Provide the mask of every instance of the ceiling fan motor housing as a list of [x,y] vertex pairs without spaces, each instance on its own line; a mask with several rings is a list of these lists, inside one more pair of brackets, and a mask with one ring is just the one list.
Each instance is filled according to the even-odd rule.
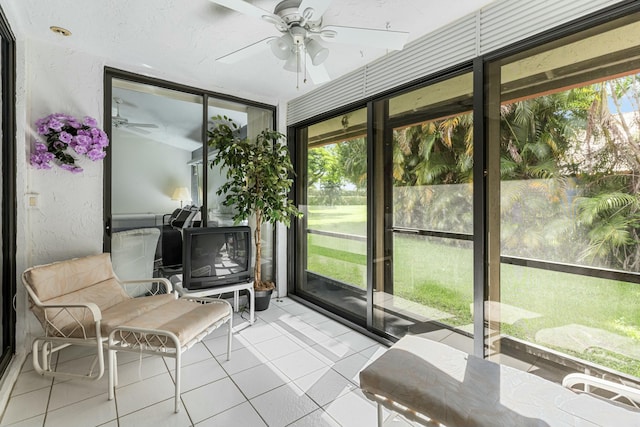
[[307,36],[307,30],[304,28],[297,25],[294,25],[290,28],[289,33],[290,33],[293,40],[294,46],[300,46],[304,45],[304,42]]
[[323,26],[323,16],[332,0],[280,0],[271,12],[253,5],[247,0],[210,0],[215,3],[273,24],[280,33],[281,37],[270,37],[216,59],[222,62],[233,63],[242,59],[258,50],[265,44],[269,45],[274,55],[285,62],[284,68],[298,73],[303,69],[309,72],[314,83],[322,83],[330,79],[326,69],[322,66],[329,54],[329,49],[323,47],[320,41],[325,40],[341,43],[361,44],[368,46],[397,50],[402,49],[407,39],[408,33],[395,31],[341,26]]
[[309,30],[318,29],[321,25],[321,19],[313,21],[311,19],[313,16],[313,9],[309,8],[303,11],[298,10],[302,0],[283,0],[274,7],[274,14],[280,17],[290,28],[296,25],[301,27],[305,27]]

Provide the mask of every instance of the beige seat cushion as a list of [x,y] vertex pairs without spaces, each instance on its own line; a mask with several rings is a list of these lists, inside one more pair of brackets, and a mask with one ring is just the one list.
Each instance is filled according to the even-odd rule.
[[640,413],[587,395],[579,395],[555,383],[522,371],[469,355],[443,344],[416,336],[405,336],[360,373],[360,385],[363,391],[383,397],[434,419],[448,427],[553,426],[640,426]]
[[232,314],[230,305],[221,303],[201,304],[187,300],[179,299],[160,306],[128,321],[120,326],[154,329],[171,332],[177,336],[181,346],[185,345],[213,324]]
[[149,296],[137,298],[130,298],[122,302],[107,309],[102,312],[102,318],[101,329],[103,336],[107,335],[116,327],[126,324],[132,319],[145,313],[156,310],[160,307],[176,300],[176,294],[161,294],[159,295]]

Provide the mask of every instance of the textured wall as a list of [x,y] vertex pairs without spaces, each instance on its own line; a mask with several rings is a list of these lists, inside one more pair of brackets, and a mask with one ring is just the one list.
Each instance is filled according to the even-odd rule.
[[[75,156],[85,171],[80,174],[73,174],[56,166],[49,170],[39,170],[25,164],[28,171],[28,192],[38,194],[38,208],[28,210],[28,243],[31,264],[41,264],[68,258],[98,253],[102,251],[102,205],[103,161],[93,162],[85,157]],[[55,112],[61,112],[80,117],[87,115],[95,117],[101,125],[103,113],[103,62],[88,54],[76,52],[31,40],[28,46],[28,126],[25,143],[27,151],[38,136],[33,129],[33,123],[39,118]]]
[[[69,258],[102,252],[102,180],[103,164],[84,158],[78,162],[84,169],[83,174],[72,174],[56,166],[50,170],[37,170],[29,165],[28,160],[32,145],[38,136],[35,131],[33,123],[39,118],[55,112],[61,112],[79,116],[89,115],[102,122],[103,91],[102,87],[103,63],[95,57],[33,41],[18,44],[17,97],[17,192],[18,196],[17,266],[18,276],[27,267]],[[18,283],[16,336],[18,353],[30,343],[29,335],[31,331],[40,332],[40,326],[29,313],[25,293]],[[27,207],[28,194],[37,194],[37,207]]]

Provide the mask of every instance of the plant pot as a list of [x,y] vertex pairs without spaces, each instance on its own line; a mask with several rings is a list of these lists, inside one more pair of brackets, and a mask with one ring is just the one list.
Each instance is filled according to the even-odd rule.
[[268,309],[273,289],[268,290],[260,291],[254,291],[255,295],[254,294],[255,300],[255,311],[263,311]]

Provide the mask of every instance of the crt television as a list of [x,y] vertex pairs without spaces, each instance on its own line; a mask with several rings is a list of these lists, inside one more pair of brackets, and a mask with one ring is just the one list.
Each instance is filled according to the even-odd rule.
[[231,227],[196,227],[183,229],[183,243],[182,288],[189,290],[196,290],[247,282],[252,279],[251,258],[251,229],[247,226],[235,226]]

